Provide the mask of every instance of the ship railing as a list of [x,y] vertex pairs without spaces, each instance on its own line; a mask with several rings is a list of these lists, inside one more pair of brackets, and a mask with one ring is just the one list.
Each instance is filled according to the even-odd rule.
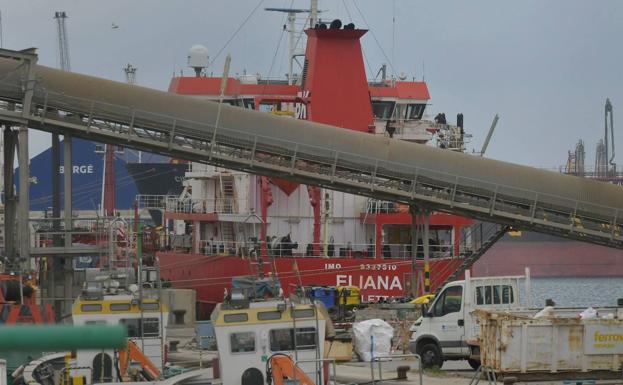
[[[339,258],[375,260],[375,244],[369,244],[336,243],[328,244],[326,250],[323,244],[314,244],[300,245],[296,248],[286,244],[266,245],[266,252],[269,256],[282,257],[329,258]],[[164,247],[169,250],[213,256],[231,256],[254,257],[258,256],[260,252],[260,244],[255,241],[247,241],[201,240],[195,245],[191,234],[183,234],[179,235],[169,235]],[[381,248],[381,259],[390,261],[405,260],[412,260],[411,244],[383,244]],[[452,245],[447,243],[429,245],[430,257],[436,259],[453,259]],[[417,258],[424,259],[423,245],[419,244]],[[459,255],[465,255],[467,251],[462,251]]]
[[171,195],[166,195],[144,194],[138,194],[136,197],[136,201],[139,209],[148,209],[165,210],[166,206],[167,199],[172,198],[177,198],[177,196]]
[[68,220],[64,218],[48,218],[34,218],[29,221],[32,232],[31,244],[35,248],[42,248],[61,247],[65,248],[74,246],[89,247],[96,246],[101,247],[107,238],[110,218],[76,218]]
[[172,213],[201,214],[209,214],[213,213],[224,214],[241,214],[236,206],[236,198],[232,197],[228,197],[211,199],[198,199],[175,197],[167,196],[164,211]]
[[379,200],[375,199],[368,199],[366,206],[366,214],[386,214],[405,213],[409,213],[409,206],[404,204],[400,204],[395,202]]

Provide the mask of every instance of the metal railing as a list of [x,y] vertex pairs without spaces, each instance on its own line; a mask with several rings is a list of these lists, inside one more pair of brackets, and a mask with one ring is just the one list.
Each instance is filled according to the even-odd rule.
[[138,194],[136,197],[136,201],[139,209],[145,209],[164,210],[166,207],[166,203],[168,198],[177,198],[177,196],[171,195],[166,195],[144,194]]
[[486,382],[490,385],[494,385],[498,383],[496,374],[493,368],[489,366],[481,365],[476,371],[473,375],[470,380],[469,385],[478,385],[483,377]]
[[82,247],[82,250],[86,252],[90,246],[94,252],[104,248],[103,243],[107,238],[109,225],[111,218],[78,218],[71,219],[70,227],[66,229],[66,222],[64,218],[39,218],[29,220],[30,226],[32,230],[32,245],[34,249],[42,249],[47,248],[52,254],[52,248],[56,248],[60,251],[68,247]]
[[[375,259],[375,244],[340,244],[332,243],[325,255],[324,248],[324,243],[318,244],[309,243],[303,245],[298,243],[296,248],[290,248],[287,244],[274,246],[268,243],[266,247],[268,255],[287,257],[304,257],[319,258],[317,257],[360,259]],[[207,240],[198,240],[198,252],[205,255],[233,255],[250,256],[259,254],[260,243],[254,239],[247,241]],[[411,244],[383,244],[381,250],[381,259],[391,261],[412,259]],[[193,252],[194,246],[192,234],[181,234],[179,235],[168,235],[162,246],[166,249],[180,251]],[[453,258],[452,245],[430,245],[430,257],[434,259],[444,259]],[[419,245],[418,259],[423,259],[423,246]],[[461,255],[466,255],[465,251]]]
[[236,208],[236,198],[230,197],[211,199],[199,199],[174,197],[168,196],[165,202],[165,211],[173,213],[184,213],[191,214],[195,213],[202,214],[212,213],[227,214],[241,214]]
[[211,199],[206,199],[186,198],[170,195],[160,195],[138,194],[137,199],[139,209],[146,209],[163,210],[172,213],[201,214],[215,213],[224,214],[244,214],[237,209],[236,201],[238,198],[230,197]]
[[108,143],[117,143],[143,150],[165,153],[181,158],[268,176],[289,176],[293,181],[318,185],[337,190],[389,200],[425,205],[429,207],[502,224],[510,224],[537,231],[619,248],[623,247],[619,208],[552,194],[545,190],[539,191],[499,183],[493,174],[485,180],[407,163],[401,163],[372,157],[367,154],[342,152],[318,145],[257,134],[252,130],[233,129],[202,122],[193,121],[126,106],[75,97],[51,91],[38,85],[34,88],[33,111],[24,114],[21,110],[24,88],[18,71],[13,78],[6,76],[0,84],[0,96],[5,102],[0,105],[0,120],[9,124],[22,124],[25,120],[31,128],[47,131],[53,130]]
[[[299,369],[299,370],[303,371],[299,364],[304,363],[315,363],[316,365],[315,375],[316,379],[315,383],[318,384],[324,383],[328,383],[330,378],[335,378],[337,372],[336,367],[337,369],[336,360],[332,358],[323,358],[321,359],[306,359],[296,360],[294,364],[295,369]],[[319,376],[318,369],[322,372],[323,366],[325,362],[330,363],[333,370],[333,375],[329,371],[329,379],[324,379],[326,381],[322,382],[318,377]],[[293,379],[295,383],[297,383],[296,379],[296,375],[297,371],[294,369],[294,377]]]

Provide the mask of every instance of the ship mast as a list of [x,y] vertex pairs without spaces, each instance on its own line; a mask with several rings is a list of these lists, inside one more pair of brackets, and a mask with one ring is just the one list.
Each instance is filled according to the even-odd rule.
[[289,42],[288,65],[288,85],[293,85],[297,79],[294,79],[294,64],[296,63],[302,71],[303,65],[298,61],[298,57],[305,56],[305,52],[299,47],[306,47],[303,43],[303,31],[297,31],[295,23],[297,14],[309,13],[309,16],[304,24],[303,30],[307,25],[307,21],[308,19],[310,28],[313,28],[317,22],[319,10],[318,9],[318,0],[312,0],[309,9],[293,8],[264,8],[267,11],[287,13],[287,25],[284,25],[284,30],[288,32]]

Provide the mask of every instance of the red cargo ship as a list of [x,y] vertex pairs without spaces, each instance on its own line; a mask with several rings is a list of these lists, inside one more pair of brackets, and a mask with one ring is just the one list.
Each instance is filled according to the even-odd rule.
[[[418,259],[414,270],[411,249],[411,214],[406,206],[293,183],[281,179],[256,176],[201,164],[191,164],[184,191],[179,197],[142,197],[142,208],[162,208],[168,240],[167,250],[157,254],[164,278],[171,280],[174,287],[192,288],[196,290],[198,300],[208,306],[221,301],[234,276],[262,273],[276,275],[286,292],[291,285],[355,285],[360,287],[364,302],[407,295],[415,283],[421,292],[427,283],[433,291],[462,264],[462,236],[473,223],[469,219],[442,213],[431,213],[430,218],[430,282],[424,278],[424,260]],[[243,75],[237,78],[203,76],[202,62],[207,64],[207,49],[196,46],[191,49],[189,64],[195,68],[196,77],[173,77],[168,91],[280,115],[285,119],[307,119],[354,130],[425,144],[432,143],[449,150],[463,151],[465,136],[461,116],[457,117],[457,125],[448,124],[441,113],[433,122],[423,117],[430,97],[425,81],[388,78],[383,74],[379,81],[367,82],[359,39],[367,32],[350,25],[340,28],[335,21],[328,29],[321,22],[305,31],[307,42],[300,76],[291,72],[286,80],[279,81],[264,79],[257,75]],[[294,48],[291,52],[291,61],[300,58]],[[150,206],[149,199],[159,202]]]

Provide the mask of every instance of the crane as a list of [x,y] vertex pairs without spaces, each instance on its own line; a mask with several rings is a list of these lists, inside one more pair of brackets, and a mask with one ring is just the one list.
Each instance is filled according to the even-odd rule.
[[[605,158],[609,164],[607,168],[613,167],[613,172],[616,172],[616,164],[614,163],[615,151],[614,137],[613,118],[613,110],[612,105],[608,97],[606,100],[604,111],[605,133],[604,139],[605,149]],[[610,144],[611,152],[610,158],[608,160],[608,154],[609,148],[608,143],[608,137],[609,133],[611,138]]]
[[61,70],[70,71],[70,60],[67,33],[65,22],[67,16],[66,12],[62,11],[56,11],[54,18],[56,20],[57,28],[57,33],[59,53],[59,64]]
[[131,367],[133,362],[140,364],[142,374],[147,380],[154,381],[160,377],[161,373],[153,362],[145,355],[134,341],[128,339],[127,343],[127,347],[119,350],[119,374],[122,379],[126,381],[131,379],[132,375]]
[[303,371],[295,365],[295,363],[290,356],[280,353],[276,353],[269,357],[266,364],[266,380],[268,385],[283,385],[289,382],[284,381],[285,378],[292,380],[297,380],[299,385],[316,385],[314,381]]

